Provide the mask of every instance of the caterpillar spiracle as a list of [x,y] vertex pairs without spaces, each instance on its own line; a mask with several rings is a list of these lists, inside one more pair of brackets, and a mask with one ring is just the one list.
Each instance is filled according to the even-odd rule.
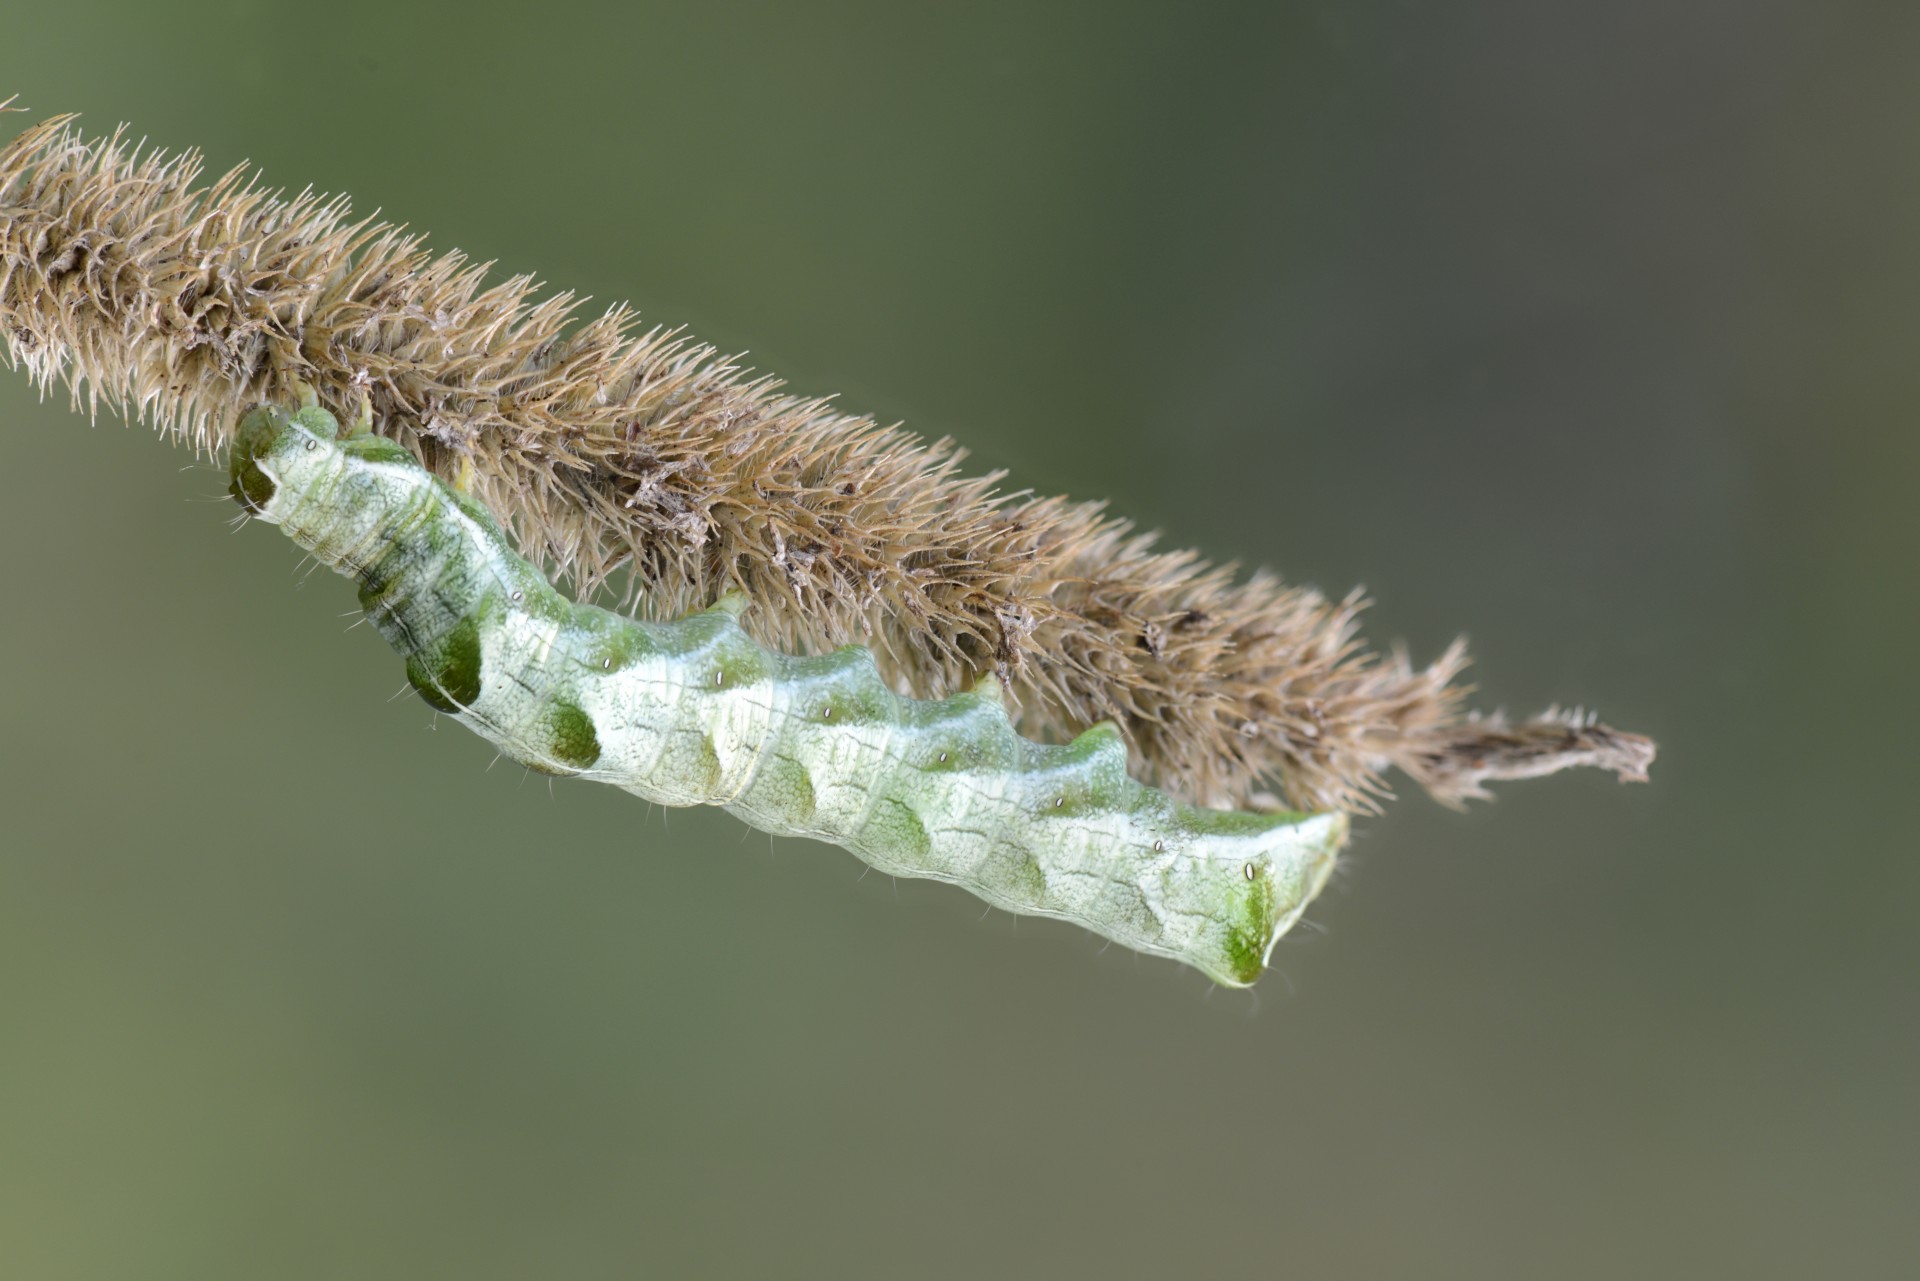
[[293,410],[262,405],[243,416],[230,452],[231,495],[252,515],[276,525],[320,562],[357,581],[363,610],[405,661],[408,680],[421,696],[535,771],[607,782],[664,805],[716,804],[765,832],[834,842],[887,873],[951,882],[1008,911],[1066,919],[1137,951],[1179,959],[1227,986],[1249,985],[1263,970],[1273,946],[1325,883],[1348,828],[1345,814],[1224,811],[1192,807],[1129,777],[1125,742],[1113,724],[1097,724],[1062,746],[1029,741],[1014,733],[995,679],[936,702],[905,697],[885,686],[869,650],[853,645],[819,657],[791,656],[760,647],[737,623],[745,601],[738,596],[670,623],[649,623],[564,597],[522,556],[482,505],[429,473],[402,444],[373,434],[364,418],[347,433],[310,394]]

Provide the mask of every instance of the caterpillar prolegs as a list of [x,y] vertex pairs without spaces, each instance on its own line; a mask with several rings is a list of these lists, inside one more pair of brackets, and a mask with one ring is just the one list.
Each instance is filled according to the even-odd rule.
[[1343,813],[1252,813],[1195,808],[1131,779],[1120,731],[1103,723],[1056,747],[1017,736],[994,680],[936,702],[906,698],[885,686],[867,649],[853,645],[816,658],[767,651],[739,627],[740,598],[669,623],[648,623],[565,598],[518,552],[485,508],[432,475],[402,446],[358,425],[343,437],[336,419],[311,399],[295,410],[261,406],[243,417],[230,454],[231,493],[250,513],[279,527],[324,564],[357,580],[362,608],[405,661],[408,680],[428,703],[472,728],[513,759],[542,772],[608,782],[665,805],[717,804],[761,830],[837,843],[887,873],[950,881],[1009,911],[1068,919],[1125,946],[1192,964],[1223,985],[1245,986],[1260,974],[1273,946],[1325,883],[1348,830]]

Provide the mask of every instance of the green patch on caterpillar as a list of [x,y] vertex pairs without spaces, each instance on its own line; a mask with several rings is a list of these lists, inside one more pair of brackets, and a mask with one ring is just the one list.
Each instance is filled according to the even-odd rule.
[[837,843],[885,872],[952,882],[1009,911],[1067,919],[1134,950],[1181,960],[1227,986],[1247,986],[1263,972],[1273,947],[1325,884],[1349,829],[1344,813],[1219,811],[1188,805],[1131,777],[1125,740],[1111,723],[1091,726],[1065,745],[1038,744],[1015,733],[996,679],[940,700],[914,700],[887,687],[868,649],[852,645],[822,656],[794,656],[761,647],[739,625],[742,597],[669,623],[647,623],[564,597],[519,553],[490,513],[360,421],[344,437],[335,418],[311,399],[292,410],[262,405],[243,416],[230,451],[231,494],[250,515],[275,524],[322,563],[356,580],[365,612],[405,661],[408,681],[429,705],[477,731],[509,757],[543,773],[607,782],[666,805],[716,804],[764,831]]

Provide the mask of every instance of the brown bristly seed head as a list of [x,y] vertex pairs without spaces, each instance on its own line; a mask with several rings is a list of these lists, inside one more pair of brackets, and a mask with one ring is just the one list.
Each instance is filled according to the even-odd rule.
[[657,617],[680,614],[738,588],[755,603],[744,622],[764,643],[799,651],[868,644],[890,682],[922,698],[946,694],[991,671],[1008,684],[1026,733],[1058,739],[1106,718],[1123,728],[1143,778],[1203,804],[1239,804],[1276,785],[1294,807],[1361,809],[1385,794],[1381,770],[1399,767],[1445,802],[1484,794],[1482,783],[1588,764],[1643,778],[1652,743],[1558,712],[1515,725],[1466,717],[1453,679],[1467,659],[1458,643],[1427,668],[1364,650],[1357,638],[1358,595],[1339,600],[1166,550],[1095,504],[1000,491],[1000,474],[964,475],[961,450],[798,396],[673,330],[648,329],[623,305],[576,323],[581,300],[519,275],[489,286],[490,265],[426,250],[422,237],[376,219],[352,220],[344,198],[270,192],[242,167],[199,189],[200,154],[145,154],[121,134],[88,140],[63,116],[33,127],[0,151],[0,319],[11,351],[44,390],[59,378],[93,412],[103,403],[215,455],[248,406],[292,397],[302,381],[346,417],[370,394],[376,422],[445,476],[459,468],[530,554],[589,592],[624,571],[631,596]]

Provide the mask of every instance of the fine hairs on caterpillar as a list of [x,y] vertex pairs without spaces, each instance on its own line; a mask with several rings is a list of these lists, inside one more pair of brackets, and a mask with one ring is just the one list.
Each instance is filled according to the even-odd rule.
[[1014,733],[997,679],[935,702],[900,696],[884,685],[869,650],[853,645],[821,657],[795,657],[760,647],[737,624],[746,600],[736,596],[671,623],[647,623],[563,597],[515,548],[484,506],[429,473],[402,444],[372,434],[366,413],[347,435],[310,393],[296,410],[260,406],[242,417],[230,451],[231,494],[252,515],[275,524],[322,563],[356,580],[365,613],[406,662],[407,679],[428,703],[481,734],[509,757],[543,773],[608,782],[665,805],[716,804],[766,832],[828,840],[891,874],[950,881],[1009,911],[1068,919],[1129,948],[1186,962],[1222,984],[1243,987],[1259,976],[1274,944],[1322,888],[1348,832],[1344,813],[1263,813],[1195,808],[1132,779],[1121,733],[1105,722],[1056,747]]

